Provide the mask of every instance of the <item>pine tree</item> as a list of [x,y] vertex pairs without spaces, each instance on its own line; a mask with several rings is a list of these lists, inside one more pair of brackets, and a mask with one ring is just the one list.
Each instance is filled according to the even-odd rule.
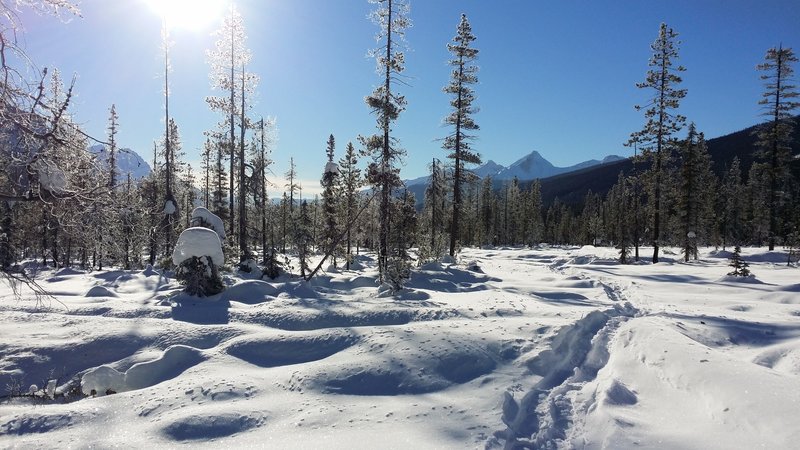
[[352,143],[348,143],[346,149],[345,155],[339,161],[339,175],[338,179],[341,198],[339,204],[342,211],[341,214],[343,221],[347,228],[346,237],[346,269],[349,270],[352,259],[352,230],[358,204],[358,191],[363,184],[361,174],[361,170],[357,167],[358,159]]
[[[636,85],[641,89],[651,89],[653,94],[645,108],[646,123],[642,130],[632,134],[627,145],[641,145],[642,156],[651,161],[650,173],[652,186],[652,206],[653,214],[652,227],[654,251],[652,261],[657,264],[662,233],[661,225],[663,209],[662,198],[664,179],[663,167],[674,142],[672,136],[681,129],[685,121],[685,117],[671,112],[679,107],[680,100],[685,97],[687,91],[676,87],[682,80],[679,74],[685,70],[682,66],[674,67],[674,60],[678,58],[677,44],[677,32],[661,23],[658,37],[651,46],[653,53],[645,81]],[[644,108],[637,105],[635,109],[640,110]]]
[[118,117],[114,104],[111,105],[110,111],[108,132],[109,134],[109,159],[108,157],[109,175],[108,186],[112,191],[113,196],[113,191],[118,182],[117,165],[116,156],[117,150],[116,135],[118,131]]
[[606,197],[606,208],[608,211],[608,224],[609,236],[612,241],[616,243],[616,247],[619,251],[620,263],[625,264],[629,263],[631,238],[630,231],[632,227],[630,222],[631,206],[631,180],[627,178],[620,172],[616,183],[609,191]]
[[749,265],[746,261],[741,258],[741,249],[739,245],[736,245],[733,253],[731,256],[729,266],[735,269],[727,274],[730,276],[748,277],[752,275],[749,269]]
[[479,51],[471,46],[475,39],[466,15],[462,14],[453,43],[446,45],[453,57],[447,62],[453,69],[450,82],[443,91],[453,96],[450,103],[453,110],[444,120],[445,124],[454,127],[454,131],[444,138],[443,148],[450,152],[447,157],[453,160],[453,213],[451,222],[449,256],[455,256],[460,229],[462,201],[462,184],[466,178],[465,164],[481,164],[481,159],[478,154],[472,151],[470,142],[476,138],[468,132],[480,129],[471,116],[478,111],[473,105],[475,98],[473,90],[470,86],[478,82],[477,75],[478,67],[474,63],[477,58]]
[[331,134],[328,139],[326,149],[327,160],[321,181],[321,185],[323,189],[322,198],[322,205],[324,218],[323,247],[325,252],[331,252],[332,256],[332,264],[336,267],[336,257],[337,251],[333,247],[338,239],[339,229],[337,222],[337,203],[338,193],[336,192],[337,180],[339,176],[339,166],[334,162],[335,150],[335,137]]
[[493,245],[496,240],[494,223],[495,225],[495,197],[493,191],[492,178],[488,176],[483,181],[481,191],[481,209],[479,218],[481,226],[482,233],[484,237],[483,245]]
[[379,250],[378,261],[380,280],[384,281],[389,255],[390,205],[390,197],[393,188],[400,185],[398,162],[405,153],[401,148],[396,137],[391,136],[391,126],[405,108],[406,100],[393,89],[404,69],[404,54],[400,49],[407,28],[412,25],[408,16],[410,8],[404,0],[368,0],[378,6],[370,15],[371,20],[380,28],[377,38],[381,45],[371,52],[377,63],[377,69],[382,77],[382,83],[365,100],[372,113],[376,115],[377,127],[380,133],[369,136],[359,136],[359,140],[364,148],[365,153],[372,156],[373,160],[368,170],[368,180],[380,191],[379,220],[380,226],[378,242]]
[[739,243],[743,240],[744,200],[744,188],[742,184],[742,176],[740,162],[738,157],[734,157],[728,170],[725,174],[721,184],[718,198],[719,210],[718,215],[720,219],[720,234],[722,239],[723,249],[726,247],[727,243],[734,242]]
[[690,123],[687,137],[679,148],[681,159],[681,165],[679,173],[678,198],[677,207],[684,252],[684,260],[688,263],[690,256],[697,260],[697,241],[709,227],[710,218],[713,213],[710,208],[714,203],[715,178],[711,172],[711,160],[708,154],[703,133],[698,133],[694,123]]
[[[224,115],[220,126],[227,126],[229,133],[225,140],[229,158],[229,179],[228,220],[231,239],[235,236],[236,225],[234,208],[235,176],[238,162],[238,176],[240,195],[244,193],[244,132],[250,125],[245,113],[247,106],[247,96],[253,93],[258,80],[254,74],[246,72],[246,68],[252,56],[250,50],[246,48],[246,36],[242,17],[231,2],[229,14],[224,17],[222,26],[215,34],[218,38],[213,49],[208,52],[208,58],[211,69],[210,75],[212,88],[222,91],[224,95],[205,98],[210,109]],[[236,155],[237,141],[236,135],[237,117],[240,133],[237,159]],[[246,237],[244,245],[240,242],[240,259],[246,252]],[[240,227],[246,222],[245,218],[239,217],[239,233],[246,231]],[[240,204],[239,215],[243,212]]]
[[535,179],[531,185],[526,197],[525,228],[525,242],[530,246],[538,244],[543,239],[543,230],[544,226],[542,216],[541,179]]
[[443,255],[445,242],[444,244],[443,238],[445,223],[445,188],[444,172],[441,166],[441,162],[434,158],[429,166],[431,172],[425,192],[423,212],[422,227],[426,234],[420,241],[420,262],[437,259]]
[[294,228],[294,240],[297,247],[298,256],[300,267],[301,277],[305,278],[306,274],[309,270],[309,259],[313,242],[313,226],[310,208],[306,201],[302,201],[297,222]]
[[267,231],[268,204],[267,185],[268,183],[266,175],[268,168],[273,162],[269,157],[269,148],[275,138],[273,134],[275,127],[275,123],[274,119],[270,119],[265,123],[263,117],[259,123],[260,131],[260,141],[259,152],[256,161],[256,171],[259,175],[259,180],[257,184],[258,194],[260,201],[259,209],[262,256],[262,263],[268,266],[274,265],[275,257],[275,251],[274,242],[267,251]]
[[769,250],[774,250],[776,237],[779,233],[778,217],[785,199],[781,197],[780,190],[787,178],[792,176],[786,169],[792,156],[790,144],[793,127],[792,112],[800,106],[800,102],[796,100],[800,94],[793,83],[793,71],[792,64],[798,61],[792,49],[779,47],[768,50],[765,56],[765,62],[757,66],[757,70],[765,72],[760,76],[764,83],[765,90],[759,103],[764,109],[763,115],[771,120],[757,131],[758,145],[761,149],[761,156],[766,161],[769,180],[768,212],[769,216]]

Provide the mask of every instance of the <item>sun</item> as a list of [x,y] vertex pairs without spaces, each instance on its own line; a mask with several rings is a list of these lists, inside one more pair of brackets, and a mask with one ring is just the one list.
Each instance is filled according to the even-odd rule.
[[221,17],[227,0],[144,0],[147,5],[161,17],[165,20],[167,26],[198,30],[204,28],[217,19]]

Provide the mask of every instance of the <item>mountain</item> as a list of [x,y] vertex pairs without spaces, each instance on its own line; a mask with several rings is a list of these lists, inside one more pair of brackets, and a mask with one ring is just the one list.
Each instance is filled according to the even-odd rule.
[[487,176],[496,177],[498,173],[499,173],[505,169],[505,167],[501,165],[496,163],[492,160],[488,160],[486,163],[471,171],[480,178],[484,178]]
[[[580,205],[588,191],[605,195],[616,182],[620,171],[629,174],[635,168],[631,159],[624,159],[559,175],[542,180],[542,196],[544,205],[549,205],[556,198],[565,203],[575,205]],[[712,161],[712,170],[719,177],[723,176],[729,167],[734,157],[738,157],[741,164],[743,179],[747,180],[748,172],[755,159],[756,145],[756,137],[754,133],[760,125],[757,125],[723,136],[707,140],[708,151]],[[791,146],[796,156],[792,169],[796,174],[800,174],[800,142],[800,115],[795,120],[795,129]],[[636,170],[643,170],[647,167],[643,164],[638,166]],[[531,183],[522,183],[523,187],[527,188]]]
[[[533,151],[507,168],[491,160],[470,171],[482,179],[488,176],[495,180],[510,180],[516,177],[523,182],[540,178],[545,178],[556,175],[570,172],[598,165],[612,163],[626,158],[615,155],[606,156],[602,161],[593,159],[566,167],[557,167],[544,158],[539,152]],[[405,185],[410,188],[420,185],[425,186],[428,182],[428,176],[424,176],[409,180],[405,180]]]
[[[141,179],[150,174],[151,168],[148,163],[141,158],[136,152],[128,148],[122,148],[117,150],[116,160],[118,171],[117,182],[121,183],[125,181],[129,172],[132,179],[136,180]],[[107,166],[110,153],[103,144],[97,144],[89,147],[88,151],[96,156],[99,163]]]
[[601,161],[593,160],[586,161],[567,167],[556,167],[536,151],[534,151],[517,161],[507,168],[498,172],[493,178],[500,180],[510,180],[515,177],[520,180],[526,180],[542,179],[564,173],[572,172],[594,166],[608,163],[620,160],[625,158],[614,155],[608,156]]

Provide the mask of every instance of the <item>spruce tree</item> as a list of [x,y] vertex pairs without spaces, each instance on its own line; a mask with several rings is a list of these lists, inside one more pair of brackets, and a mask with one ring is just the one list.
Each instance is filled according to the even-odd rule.
[[338,180],[341,199],[340,203],[341,215],[346,228],[346,269],[349,270],[352,259],[352,234],[356,212],[358,205],[358,191],[363,184],[363,180],[361,176],[361,170],[357,167],[358,161],[354,146],[349,142],[346,148],[345,155],[339,160],[339,175]]
[[720,234],[722,240],[723,250],[730,242],[740,243],[744,237],[744,196],[745,192],[742,183],[742,179],[741,166],[738,157],[734,157],[729,168],[725,174],[720,187],[718,199],[718,211]]
[[698,133],[694,123],[690,123],[687,137],[679,148],[681,162],[679,177],[677,210],[680,223],[679,231],[683,239],[684,259],[687,263],[691,257],[697,260],[697,242],[709,227],[710,218],[712,213],[709,209],[714,203],[714,191],[716,181],[711,171],[711,161],[707,149],[703,133]]
[[328,139],[326,147],[326,152],[327,160],[321,181],[321,185],[323,189],[322,198],[323,205],[322,206],[324,218],[323,245],[324,252],[331,252],[332,256],[332,264],[336,267],[336,251],[333,247],[338,239],[339,229],[337,222],[337,200],[339,196],[336,191],[337,184],[337,180],[339,176],[339,166],[334,162],[335,144],[335,137],[331,134]]
[[434,158],[429,166],[430,174],[424,196],[424,204],[422,213],[421,228],[424,232],[419,243],[420,247],[420,263],[430,260],[438,259],[444,252],[443,234],[446,221],[444,207],[445,195],[445,175],[440,161]]
[[108,133],[109,139],[109,159],[108,157],[109,175],[108,186],[112,191],[113,196],[113,190],[118,183],[117,162],[116,153],[117,155],[117,148],[116,135],[118,132],[118,115],[116,112],[115,106],[113,103],[110,109]]
[[736,245],[733,253],[730,259],[729,266],[735,269],[727,274],[730,276],[747,277],[751,276],[751,272],[749,270],[749,265],[746,261],[741,258],[741,249],[739,245]]
[[642,130],[632,133],[628,145],[640,145],[643,157],[650,161],[650,178],[652,185],[652,203],[653,263],[657,263],[662,235],[661,221],[663,212],[662,196],[665,162],[674,143],[673,135],[682,129],[686,117],[672,112],[679,107],[680,100],[686,96],[686,89],[678,89],[677,86],[682,80],[679,74],[685,70],[682,66],[674,67],[674,60],[678,58],[677,42],[677,33],[662,22],[658,37],[651,46],[653,54],[649,62],[650,69],[647,73],[645,81],[637,84],[638,88],[651,90],[652,94],[645,107],[637,105],[636,110],[644,109],[646,122]]
[[369,136],[358,136],[366,154],[372,156],[373,160],[368,169],[368,180],[378,189],[380,198],[379,211],[378,261],[380,280],[384,280],[390,252],[389,246],[390,214],[391,205],[390,200],[392,189],[400,185],[398,162],[405,153],[396,137],[391,135],[391,127],[405,108],[406,100],[393,89],[405,68],[405,57],[401,49],[406,29],[412,25],[408,16],[410,9],[405,0],[368,0],[378,7],[370,14],[370,18],[380,29],[377,36],[380,46],[371,52],[377,63],[377,69],[381,76],[382,82],[365,100],[372,113],[375,114],[379,133]]
[[[235,235],[236,225],[234,207],[234,201],[236,188],[235,179],[238,172],[240,196],[244,194],[244,133],[249,124],[246,114],[247,96],[253,93],[258,80],[254,74],[245,72],[251,58],[251,52],[246,46],[246,36],[242,17],[231,2],[229,13],[224,17],[222,26],[215,34],[217,38],[214,48],[207,53],[211,68],[210,75],[212,88],[222,91],[223,95],[207,97],[206,100],[211,110],[219,112],[223,117],[220,126],[227,127],[227,136],[224,140],[229,159],[228,224],[231,240]],[[240,131],[237,159],[237,140],[236,133],[237,123]],[[244,257],[247,249],[242,247],[240,242],[240,257]],[[240,234],[244,231],[241,227],[244,218],[240,218]],[[239,215],[243,212],[240,205]]]
[[294,241],[297,247],[297,253],[300,265],[301,277],[305,279],[306,274],[309,270],[309,259],[311,252],[311,248],[313,244],[313,225],[310,208],[306,201],[302,201],[300,208],[298,219],[293,231],[294,237]]
[[493,190],[492,178],[488,176],[484,178],[481,189],[481,207],[479,220],[481,225],[482,235],[484,236],[483,245],[494,245],[496,240],[495,231],[495,196]]
[[760,154],[765,163],[769,179],[768,213],[769,221],[769,250],[775,250],[776,236],[780,233],[778,222],[780,210],[786,199],[782,198],[780,191],[786,179],[791,176],[787,169],[792,157],[791,144],[791,135],[793,131],[793,111],[800,107],[800,103],[796,100],[799,95],[793,82],[793,69],[792,64],[798,61],[792,49],[779,47],[767,50],[765,61],[756,68],[764,73],[760,76],[764,83],[765,90],[759,103],[764,109],[762,114],[771,120],[757,131]]
[[444,123],[454,128],[453,132],[444,138],[443,148],[449,152],[448,158],[453,160],[453,209],[450,234],[450,256],[455,256],[460,230],[462,199],[462,184],[466,178],[465,164],[481,164],[481,157],[471,149],[471,141],[476,138],[468,132],[480,129],[471,116],[478,111],[473,105],[475,95],[473,90],[470,86],[478,82],[477,75],[478,67],[474,63],[477,58],[479,51],[471,46],[475,38],[466,15],[462,14],[453,43],[446,45],[453,57],[447,62],[453,69],[450,82],[443,90],[453,97],[450,102],[453,111],[444,119]]

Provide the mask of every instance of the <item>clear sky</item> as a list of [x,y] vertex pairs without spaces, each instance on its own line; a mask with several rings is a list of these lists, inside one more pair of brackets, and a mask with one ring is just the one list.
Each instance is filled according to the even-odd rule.
[[[449,78],[447,43],[453,38],[461,12],[468,14],[480,53],[480,84],[475,88],[480,112],[474,118],[481,127],[475,147],[485,158],[507,165],[535,149],[556,165],[564,166],[611,154],[631,155],[622,144],[645,120],[632,106],[644,102],[647,94],[634,86],[645,77],[650,48],[663,21],[680,33],[680,63],[686,67],[683,84],[689,91],[680,108],[709,138],[735,131],[758,122],[758,101],[762,88],[755,66],[762,61],[766,50],[781,43],[800,52],[800,0],[614,0],[549,1],[527,0],[410,0],[413,26],[408,32],[407,74],[410,86],[398,88],[407,97],[408,107],[393,130],[409,153],[400,176],[411,179],[423,175],[431,158],[445,156],[438,140],[448,132],[440,123],[448,111],[448,98],[441,90]],[[306,193],[312,193],[324,166],[326,138],[331,132],[337,139],[337,156],[342,153],[347,142],[374,131],[375,122],[362,100],[379,81],[374,62],[365,56],[378,29],[366,19],[372,7],[366,0],[234,0],[244,17],[254,61],[250,69],[261,77],[253,115],[276,116],[280,138],[273,155],[275,173],[281,176],[294,156]],[[161,19],[145,0],[82,0],[82,17],[63,24],[55,19],[25,14],[24,46],[38,67],[58,67],[65,77],[76,74],[78,95],[72,112],[90,134],[105,138],[109,106],[115,102],[120,119],[119,142],[152,160],[152,142],[163,134],[162,63],[159,50]],[[204,130],[211,129],[219,118],[208,110],[203,98],[211,93],[206,56],[221,18],[196,29],[173,28],[171,116],[177,121],[188,160],[197,166]]]

